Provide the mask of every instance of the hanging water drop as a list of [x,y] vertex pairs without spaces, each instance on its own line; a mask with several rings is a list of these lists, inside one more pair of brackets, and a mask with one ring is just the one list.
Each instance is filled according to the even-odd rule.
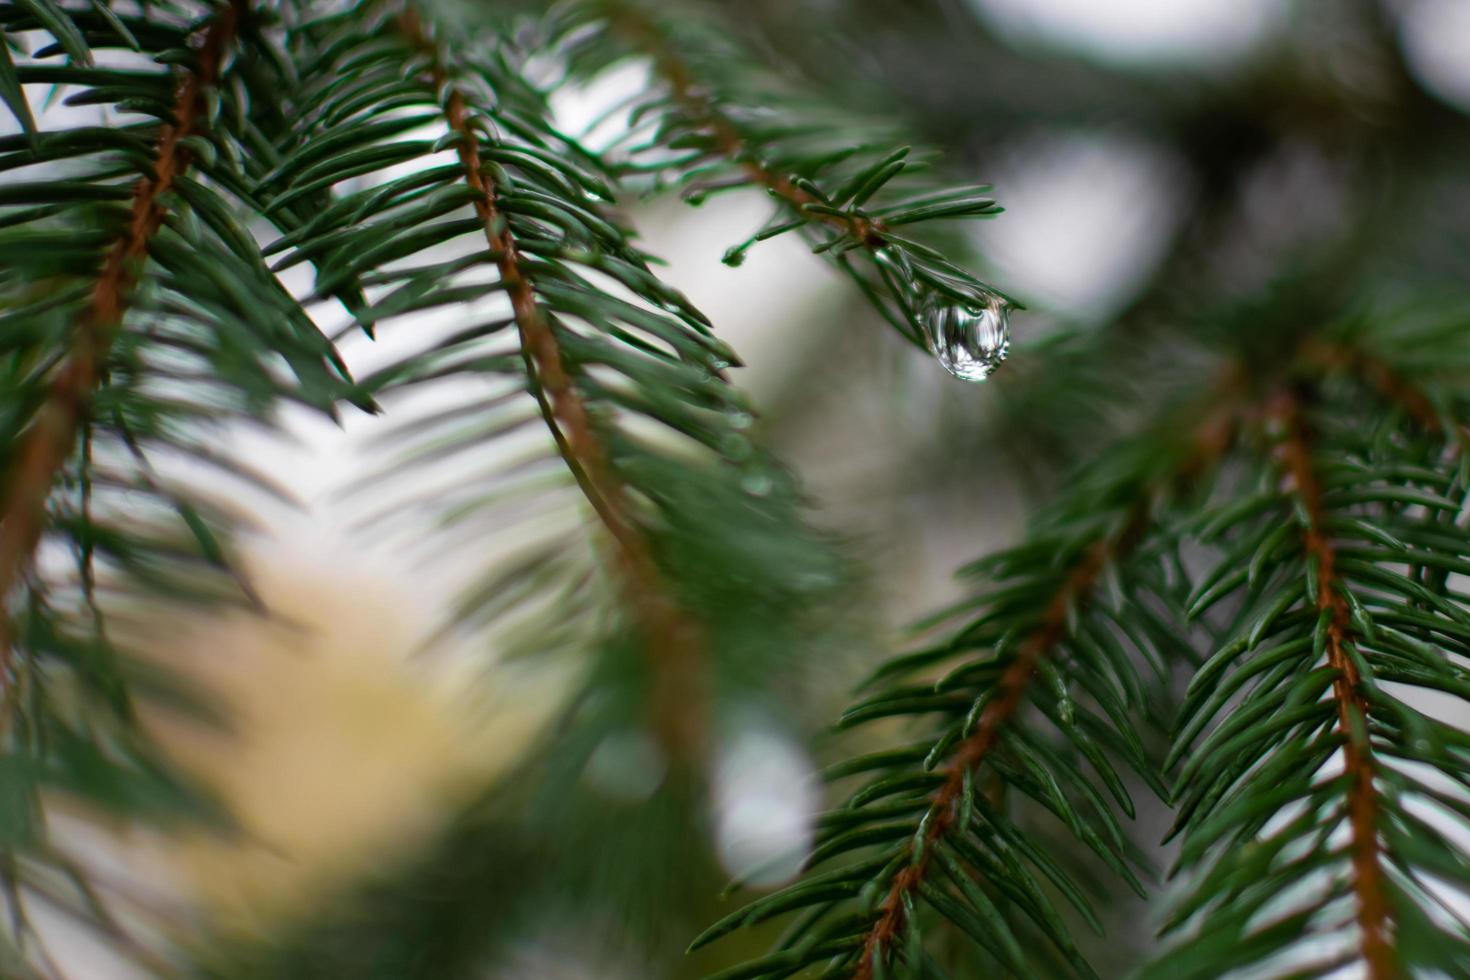
[[1007,356],[1009,346],[1008,303],[1000,296],[990,296],[974,304],[957,301],[933,292],[920,310],[920,319],[931,350],[944,368],[957,378],[973,382],[984,381]]
[[740,484],[742,490],[749,495],[756,497],[764,497],[770,494],[775,487],[775,481],[769,473],[758,469],[747,473],[741,477]]

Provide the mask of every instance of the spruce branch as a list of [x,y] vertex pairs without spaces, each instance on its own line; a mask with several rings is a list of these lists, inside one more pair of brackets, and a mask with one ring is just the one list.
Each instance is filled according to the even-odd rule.
[[[354,400],[333,347],[266,267],[253,235],[241,223],[240,171],[250,96],[241,68],[258,40],[256,12],[237,0],[228,4],[170,4],[141,11],[0,2],[6,48],[24,54],[2,80],[13,112],[37,86],[67,93],[65,104],[108,114],[88,120],[57,113],[20,114],[23,132],[0,138],[0,371],[8,401],[0,415],[0,601],[0,657],[6,670],[0,770],[5,810],[0,842],[8,904],[18,923],[28,902],[48,905],[82,925],[124,957],[153,965],[148,943],[122,932],[122,904],[156,917],[122,889],[91,887],[96,855],[76,852],[75,842],[48,832],[58,797],[121,820],[220,827],[228,823],[215,800],[165,762],[141,721],[143,707],[164,704],[212,719],[193,690],[145,663],[138,648],[153,636],[130,612],[256,600],[232,564],[227,534],[243,522],[239,510],[162,476],[157,459],[209,469],[241,497],[280,491],[214,437],[225,422],[268,426],[275,406],[288,399],[331,415],[339,399]],[[18,927],[23,957],[44,959]],[[34,31],[55,39],[26,51]],[[73,567],[50,561],[69,550]]]
[[[889,947],[901,937],[906,909],[912,909],[916,892],[928,872],[928,861],[934,845],[947,832],[959,813],[958,801],[999,740],[1002,729],[1021,709],[1040,662],[1068,639],[1080,607],[1090,602],[1092,593],[1106,569],[1120,560],[1141,538],[1150,521],[1150,494],[1158,491],[1150,486],[1133,506],[1132,512],[1114,535],[1098,538],[1072,567],[1035,628],[1020,645],[1018,654],[1000,677],[972,735],[962,742],[947,764],[945,782],[935,795],[923,822],[927,827],[920,842],[915,844],[916,860],[895,878],[879,918],[868,935],[855,980],[872,980]],[[1198,474],[1224,455],[1233,440],[1235,426],[1233,401],[1238,383],[1238,371],[1227,371],[1224,382],[1216,385],[1215,406],[1207,410],[1193,437],[1190,451],[1177,462],[1177,470],[1161,476],[1159,485],[1165,487]]]
[[426,56],[429,81],[441,95],[447,127],[458,136],[456,150],[467,182],[474,192],[474,206],[512,306],[531,391],[565,464],[613,542],[629,605],[637,611],[660,688],[655,712],[664,748],[681,756],[696,749],[702,742],[697,674],[691,663],[698,657],[697,631],[670,595],[645,540],[630,513],[626,491],[608,465],[607,454],[593,428],[585,402],[570,380],[557,339],[542,313],[532,283],[525,272],[509,220],[496,208],[496,186],[486,178],[479,147],[480,135],[468,121],[465,96],[451,78],[438,49],[413,7],[404,7],[397,20],[411,47]]
[[[1427,814],[1441,807],[1464,814],[1457,793],[1470,782],[1464,732],[1427,714],[1406,696],[1416,688],[1467,696],[1464,595],[1451,585],[1449,572],[1463,569],[1463,529],[1454,518],[1466,498],[1464,467],[1445,466],[1460,450],[1442,405],[1418,418],[1405,402],[1408,381],[1391,362],[1365,366],[1366,352],[1322,358],[1323,345],[1354,340],[1334,328],[1305,339],[1301,361],[1274,384],[1262,414],[1265,448],[1246,461],[1258,475],[1198,519],[1198,539],[1220,551],[1218,563],[1198,580],[1188,604],[1191,618],[1233,599],[1238,605],[1186,692],[1166,770],[1179,766],[1173,796],[1183,847],[1174,871],[1192,876],[1162,930],[1188,935],[1144,970],[1146,980],[1202,978],[1258,964],[1322,973],[1356,964],[1375,980],[1438,971],[1452,974],[1470,964],[1470,925],[1448,904],[1437,883],[1470,881],[1470,856]],[[1392,423],[1370,436],[1360,419],[1364,408],[1402,410]],[[1332,385],[1350,362],[1352,386]],[[1423,355],[1404,344],[1403,363]]]
[[[827,539],[803,525],[801,493],[780,465],[751,440],[754,412],[724,372],[737,358],[688,299],[658,279],[609,204],[618,193],[602,160],[555,129],[543,94],[527,83],[515,47],[479,34],[463,45],[419,9],[378,3],[361,20],[304,3],[286,40],[291,124],[275,137],[272,166],[249,189],[283,234],[266,248],[279,271],[307,262],[317,270],[312,298],[362,296],[346,305],[354,324],[392,330],[407,317],[508,300],[509,315],[482,314],[359,380],[363,391],[396,402],[426,388],[453,389],[453,404],[416,419],[411,408],[379,442],[403,453],[366,480],[381,501],[364,523],[377,526],[411,508],[433,508],[451,526],[484,528],[491,513],[511,537],[526,514],[578,524],[575,532],[534,530],[462,595],[452,624],[483,627],[512,652],[576,650],[598,677],[603,656],[639,688],[621,703],[638,708],[615,723],[641,731],[647,720],[666,758],[706,764],[715,714],[782,676],[802,619],[815,619],[844,580],[843,560]],[[473,476],[404,495],[394,492],[395,477],[450,459],[473,463]],[[553,627],[526,612],[554,599],[561,604]],[[349,189],[339,185],[390,164],[399,172]],[[516,440],[532,422],[551,433],[546,446]],[[588,560],[584,543],[609,546],[601,561]],[[313,197],[324,202],[314,215],[292,213]]]
[[[192,152],[186,141],[202,128],[206,91],[217,83],[222,61],[246,11],[246,0],[230,0],[213,18],[197,54],[196,64],[188,69],[180,86],[170,122],[161,128],[153,154],[152,175],[141,178],[135,187],[125,230],[110,249],[86,308],[74,325],[70,349],[52,380],[45,401],[17,447],[0,512],[0,599],[8,597],[26,572],[43,531],[45,504],[60,471],[74,450],[134,286],[139,267],[164,219],[163,197],[171,191],[178,175],[188,170]],[[13,652],[9,616],[0,610],[0,684],[9,685]]]
[[1040,660],[1051,653],[1068,635],[1068,619],[1089,597],[1105,567],[1127,548],[1142,526],[1142,519],[1131,520],[1116,540],[1098,539],[1066,576],[1062,586],[1043,614],[1041,623],[1022,643],[1018,654],[998,680],[993,698],[986,706],[975,729],[951,757],[945,768],[945,782],[936,793],[922,822],[926,829],[914,846],[915,861],[897,875],[882,906],[882,912],[865,939],[862,959],[854,976],[858,980],[871,980],[894,942],[901,939],[907,909],[912,909],[917,891],[929,872],[929,857],[959,815],[959,802],[976,773],[999,742],[1001,731],[1021,709]]
[[[628,138],[644,138],[626,151],[622,169],[632,176],[650,173],[681,186],[690,203],[701,203],[708,195],[744,187],[764,190],[780,208],[756,233],[726,251],[724,262],[737,266],[755,244],[795,231],[807,236],[814,252],[826,254],[859,288],[891,325],[914,344],[937,352],[944,347],[944,310],[954,308],[978,316],[983,309],[1002,319],[1019,304],[947,257],[944,249],[913,237],[912,230],[955,219],[983,219],[1001,213],[986,184],[951,186],[929,175],[934,153],[899,143],[892,126],[799,96],[772,82],[770,71],[753,69],[751,52],[732,40],[730,28],[687,15],[677,19],[636,0],[582,0],[553,9],[546,28],[575,75],[588,77],[628,55],[648,59],[658,84],[631,107],[633,122]],[[982,377],[1006,354],[1003,337],[993,346],[994,362],[976,377]]]

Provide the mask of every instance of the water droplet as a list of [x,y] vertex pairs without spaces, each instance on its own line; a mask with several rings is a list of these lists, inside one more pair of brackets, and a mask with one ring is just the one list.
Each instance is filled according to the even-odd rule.
[[886,268],[895,275],[900,283],[909,284],[913,281],[913,270],[906,254],[891,245],[887,245],[874,251],[873,256],[875,262],[879,265]]
[[753,425],[755,420],[753,415],[749,412],[742,409],[733,412],[727,417],[732,428],[743,430],[748,429]]
[[746,474],[741,478],[740,485],[743,491],[751,496],[760,497],[766,496],[774,489],[775,483],[771,475],[763,471],[757,470]]
[[800,590],[811,592],[826,590],[838,584],[839,580],[838,576],[830,571],[808,571],[797,575],[793,581],[794,586]]
[[1002,297],[992,296],[972,306],[934,292],[920,310],[920,318],[931,350],[944,368],[956,377],[968,381],[984,381],[1007,356],[1009,345],[1008,305]]

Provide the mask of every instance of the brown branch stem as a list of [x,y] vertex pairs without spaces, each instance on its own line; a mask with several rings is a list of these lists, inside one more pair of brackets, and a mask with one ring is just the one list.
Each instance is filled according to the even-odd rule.
[[1190,482],[1230,450],[1238,425],[1242,372],[1232,364],[1206,395],[1200,420],[1190,432],[1177,465],[1153,485],[1145,488],[1118,534],[1097,539],[1077,561],[1049,603],[1038,624],[1022,643],[1016,656],[997,682],[998,695],[987,705],[970,736],[951,755],[945,769],[946,778],[931,800],[922,856],[895,876],[879,917],[868,934],[854,980],[872,980],[874,960],[882,955],[905,926],[905,899],[916,891],[927,875],[933,847],[955,823],[967,775],[976,772],[999,743],[1004,726],[1019,712],[1040,661],[1066,640],[1070,612],[1087,601],[1107,566],[1131,550],[1146,530],[1153,504],[1153,492],[1159,488]]
[[467,184],[476,192],[475,209],[510,300],[531,387],[561,457],[613,542],[616,568],[644,635],[655,678],[655,722],[664,749],[677,759],[697,754],[702,735],[694,651],[698,643],[697,630],[670,595],[648,543],[634,519],[626,489],[615,474],[594,428],[586,405],[568,373],[555,333],[538,305],[533,284],[525,274],[517,245],[505,216],[496,205],[496,187],[484,177],[478,135],[469,118],[465,95],[452,81],[441,52],[414,9],[405,6],[396,21],[409,44],[429,58],[427,74],[436,91],[444,94],[443,110],[448,127],[459,136],[457,151]]
[[1302,412],[1302,395],[1289,390],[1278,393],[1270,413],[1283,435],[1279,448],[1279,463],[1306,512],[1308,524],[1304,534],[1304,549],[1317,566],[1317,609],[1329,614],[1326,650],[1328,665],[1338,671],[1331,688],[1338,708],[1338,727],[1344,741],[1344,770],[1348,783],[1348,809],[1351,837],[1352,888],[1356,897],[1361,951],[1369,980],[1392,980],[1402,975],[1389,935],[1389,910],[1377,828],[1379,807],[1374,778],[1376,764],[1366,734],[1368,706],[1359,691],[1361,680],[1357,666],[1345,649],[1351,641],[1351,613],[1345,597],[1339,592],[1335,546],[1324,528],[1321,486],[1311,456],[1311,432]]
[[[231,0],[212,21],[198,53],[196,66],[182,79],[170,123],[161,128],[151,176],[140,179],[135,186],[129,220],[122,235],[110,249],[88,303],[75,325],[71,348],[50,383],[49,390],[31,426],[21,435],[0,509],[0,602],[4,602],[30,567],[44,529],[46,500],[57,478],[72,453],[97,387],[102,383],[105,362],[129,302],[129,297],[150,242],[166,217],[162,199],[190,162],[190,152],[181,142],[196,131],[205,112],[204,91],[217,83],[222,61],[246,11],[246,0]],[[13,653],[10,620],[0,609],[0,684],[8,684]]]
[[855,980],[872,980],[874,959],[881,956],[905,925],[905,897],[916,891],[927,874],[933,847],[956,821],[967,775],[977,770],[1000,740],[1003,727],[1020,709],[1039,662],[1066,637],[1068,610],[1084,599],[1115,552],[1114,542],[1101,538],[1074,567],[1048,607],[1039,626],[1032,632],[997,683],[998,695],[985,707],[974,731],[952,755],[946,768],[946,781],[936,792],[929,808],[929,820],[921,859],[905,867],[894,879],[879,918],[867,935],[862,959],[855,974]]
[[1470,435],[1463,425],[1454,424],[1453,431],[1446,433],[1444,420],[1427,395],[1387,363],[1367,351],[1348,345],[1323,341],[1313,341],[1303,346],[1303,360],[1324,370],[1343,370],[1356,377],[1390,403],[1399,406],[1423,431],[1451,436],[1456,451],[1470,450]]

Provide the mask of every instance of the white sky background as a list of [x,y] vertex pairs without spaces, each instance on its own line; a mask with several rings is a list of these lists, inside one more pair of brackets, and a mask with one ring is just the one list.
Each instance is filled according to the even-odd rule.
[[1470,109],[1470,3],[1463,0],[1400,0],[1400,33],[1411,71],[1426,88],[1446,101]]
[[971,224],[975,245],[996,269],[995,280],[1008,291],[1023,297],[1028,304],[1080,323],[1104,321],[1160,261],[1180,217],[1188,190],[1180,165],[1158,147],[1140,139],[1113,132],[1080,130],[1067,133],[1042,132],[1001,151],[998,172],[989,176],[1006,211],[996,220]]
[[1071,49],[1110,63],[1148,66],[1188,64],[1192,67],[1221,68],[1248,54],[1264,38],[1283,11],[1284,0],[966,0],[975,11],[1006,38],[1017,43],[1031,43]]

